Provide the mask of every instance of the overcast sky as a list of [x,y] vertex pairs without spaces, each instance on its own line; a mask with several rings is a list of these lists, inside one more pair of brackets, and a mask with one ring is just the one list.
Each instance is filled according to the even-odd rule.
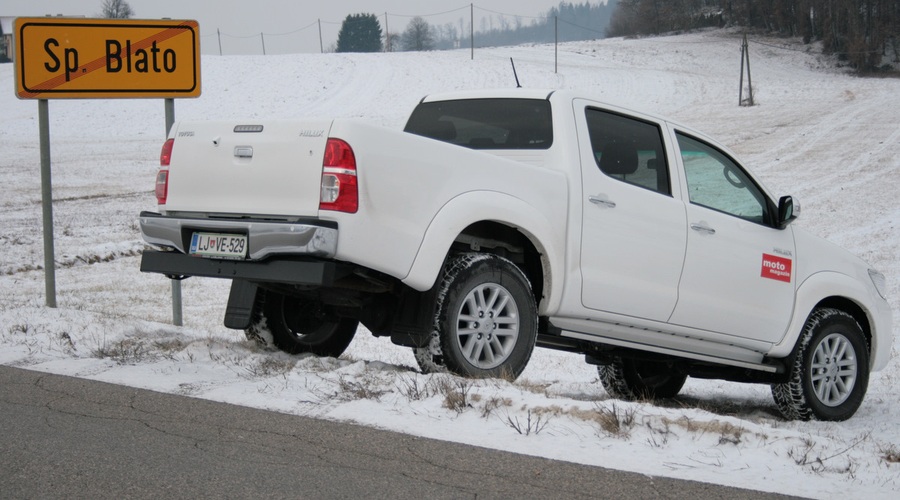
[[[461,23],[468,29],[471,0],[325,0],[319,1],[283,0],[126,0],[135,12],[134,17],[152,19],[164,17],[197,20],[201,28],[202,53],[219,54],[218,41],[220,37],[224,54],[261,54],[263,42],[267,53],[315,52],[319,50],[318,19],[322,22],[323,43],[326,49],[335,43],[340,24],[348,14],[369,13],[377,14],[384,30],[386,12],[388,27],[391,32],[402,32],[412,16],[421,15],[432,25],[452,24],[459,30]],[[559,0],[481,0],[474,2],[475,24],[476,31],[491,24],[499,28],[501,17],[511,24],[518,15],[523,25],[559,4]],[[80,15],[95,17],[101,12],[103,0],[3,0],[0,4],[0,16],[42,16],[47,14]]]

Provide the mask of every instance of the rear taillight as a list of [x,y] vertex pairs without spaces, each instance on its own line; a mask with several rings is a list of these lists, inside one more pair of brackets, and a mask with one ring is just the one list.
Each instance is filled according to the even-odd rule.
[[160,156],[160,169],[156,177],[155,194],[159,205],[165,205],[167,200],[169,166],[171,161],[171,157],[174,144],[174,139],[168,139],[163,145]]
[[166,140],[162,148],[160,155],[160,166],[167,167],[170,165],[172,152],[174,144],[174,139],[171,138]]
[[343,140],[331,138],[327,142],[323,162],[323,171],[321,185],[320,204],[319,209],[352,213],[357,213],[359,203],[357,177],[357,172],[355,156],[349,144]]
[[165,205],[167,201],[168,173],[168,168],[166,167],[159,170],[156,178],[155,193],[157,200],[158,205]]

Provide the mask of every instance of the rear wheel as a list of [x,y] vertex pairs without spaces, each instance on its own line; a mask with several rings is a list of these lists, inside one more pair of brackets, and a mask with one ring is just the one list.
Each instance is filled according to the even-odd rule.
[[435,335],[439,341],[440,351],[429,348],[430,361],[439,367],[441,362],[452,372],[469,377],[503,377],[516,378],[526,367],[535,346],[537,335],[537,306],[528,280],[517,266],[508,260],[495,255],[468,253],[451,258],[446,265],[441,279],[435,322]]
[[264,300],[263,310],[267,328],[271,332],[275,346],[290,354],[311,353],[321,356],[339,357],[346,349],[355,335],[359,322],[353,319],[340,317],[321,303],[268,291]]
[[651,361],[616,358],[611,364],[597,367],[601,382],[608,394],[615,398],[630,401],[647,399],[668,398],[675,397],[680,391],[686,381],[687,375],[677,372],[672,363],[664,361]]
[[772,391],[775,402],[783,416],[788,419],[807,420],[843,421],[851,417],[861,404],[867,389],[869,374],[869,355],[868,344],[862,329],[854,318],[845,312],[835,309],[824,308],[814,311],[804,327],[791,368],[790,380],[785,383],[772,385]]

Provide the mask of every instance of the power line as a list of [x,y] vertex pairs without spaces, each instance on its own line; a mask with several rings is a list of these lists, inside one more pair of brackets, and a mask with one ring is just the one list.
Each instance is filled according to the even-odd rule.
[[503,16],[509,16],[528,19],[534,19],[536,20],[541,19],[545,19],[545,17],[528,16],[516,14],[506,13],[501,12],[488,9],[482,8],[476,5],[475,8],[480,11],[486,12]]
[[604,34],[604,32],[602,31],[572,23],[563,19],[559,19],[559,22],[575,27],[588,31],[595,32],[595,33]]
[[417,15],[399,14],[389,12],[385,14],[396,17],[412,18],[417,17],[432,17],[450,14],[468,9],[469,9],[469,6],[463,6],[458,8],[442,12],[429,14],[419,14]]
[[841,51],[830,52],[820,51],[815,51],[808,49],[800,49],[758,41],[750,40],[751,43],[766,46],[772,48],[783,50],[807,53],[821,55],[858,55],[880,53],[882,52],[880,50],[860,51],[849,52]]

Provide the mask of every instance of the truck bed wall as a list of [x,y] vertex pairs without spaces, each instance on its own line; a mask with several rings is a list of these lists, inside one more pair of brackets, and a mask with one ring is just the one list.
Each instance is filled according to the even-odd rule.
[[355,151],[358,168],[360,207],[357,215],[321,211],[320,218],[338,221],[340,228],[337,258],[361,264],[405,280],[413,288],[424,290],[432,286],[451,243],[462,230],[470,224],[484,220],[501,222],[518,228],[535,242],[551,264],[562,272],[562,250],[565,239],[568,204],[567,181],[562,173],[406,133],[353,121],[335,121],[330,136],[347,141]]

